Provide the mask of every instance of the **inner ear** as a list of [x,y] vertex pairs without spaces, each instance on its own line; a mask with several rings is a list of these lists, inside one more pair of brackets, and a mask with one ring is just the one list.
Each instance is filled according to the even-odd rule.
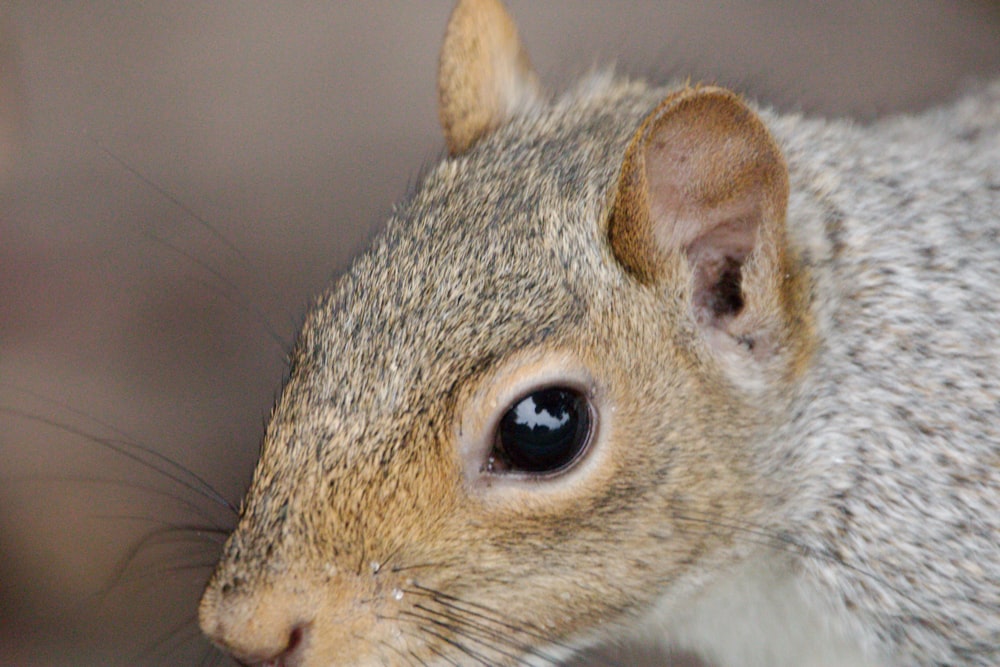
[[729,321],[741,313],[745,304],[743,293],[743,267],[756,242],[757,227],[745,219],[739,219],[719,224],[689,245],[686,252],[693,279],[692,303],[695,316],[700,325],[724,328]]

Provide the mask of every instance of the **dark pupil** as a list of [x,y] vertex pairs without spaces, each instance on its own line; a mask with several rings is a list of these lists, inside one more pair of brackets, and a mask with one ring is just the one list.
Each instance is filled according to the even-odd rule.
[[536,391],[526,396],[511,407],[501,420],[498,433],[499,454],[512,469],[531,472],[544,472],[557,470],[572,462],[586,444],[590,420],[586,402],[579,392],[565,388],[549,388]]

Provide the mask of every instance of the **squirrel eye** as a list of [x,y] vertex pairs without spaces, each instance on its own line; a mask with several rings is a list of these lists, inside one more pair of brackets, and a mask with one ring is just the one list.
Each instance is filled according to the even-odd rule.
[[550,387],[534,391],[516,400],[503,416],[497,428],[495,443],[488,467],[490,472],[515,472],[546,473],[561,470],[576,460],[589,443],[591,428],[591,411],[587,398],[579,391],[565,387]]

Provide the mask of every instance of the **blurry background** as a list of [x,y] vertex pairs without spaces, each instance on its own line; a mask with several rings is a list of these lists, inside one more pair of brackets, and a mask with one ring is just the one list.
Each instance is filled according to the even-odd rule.
[[[193,622],[197,597],[215,556],[215,544],[178,541],[182,534],[159,532],[122,568],[143,535],[172,524],[229,525],[225,509],[84,436],[138,442],[178,461],[236,502],[250,477],[264,420],[284,372],[283,354],[309,299],[362,247],[422,168],[442,151],[435,106],[435,56],[452,2],[277,3],[259,2],[70,3],[6,0],[0,9],[0,665],[195,665],[207,652]],[[900,0],[892,3],[704,2],[510,2],[509,6],[545,84],[557,89],[595,65],[617,62],[621,71],[663,80],[681,75],[730,85],[785,110],[869,119],[888,112],[916,110],[946,99],[973,77],[1000,74],[1000,8],[988,2]],[[606,664],[633,664],[635,658],[612,654],[596,658]],[[156,466],[168,465],[133,448]]]

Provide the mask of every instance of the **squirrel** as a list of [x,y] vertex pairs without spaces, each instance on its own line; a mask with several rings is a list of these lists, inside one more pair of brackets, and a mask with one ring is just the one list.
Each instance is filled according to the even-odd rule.
[[198,619],[208,638],[243,664],[312,667],[343,665],[552,665],[598,643],[639,636],[693,652],[714,664],[726,666],[1000,665],[1000,306],[1000,80],[944,108],[864,125],[778,114],[717,86],[683,83],[662,87],[595,73],[558,97],[543,91],[510,17],[498,0],[459,0],[447,26],[439,67],[439,111],[448,154],[392,213],[386,230],[313,305],[292,351],[289,376],[273,410],[240,519],[203,594]]

